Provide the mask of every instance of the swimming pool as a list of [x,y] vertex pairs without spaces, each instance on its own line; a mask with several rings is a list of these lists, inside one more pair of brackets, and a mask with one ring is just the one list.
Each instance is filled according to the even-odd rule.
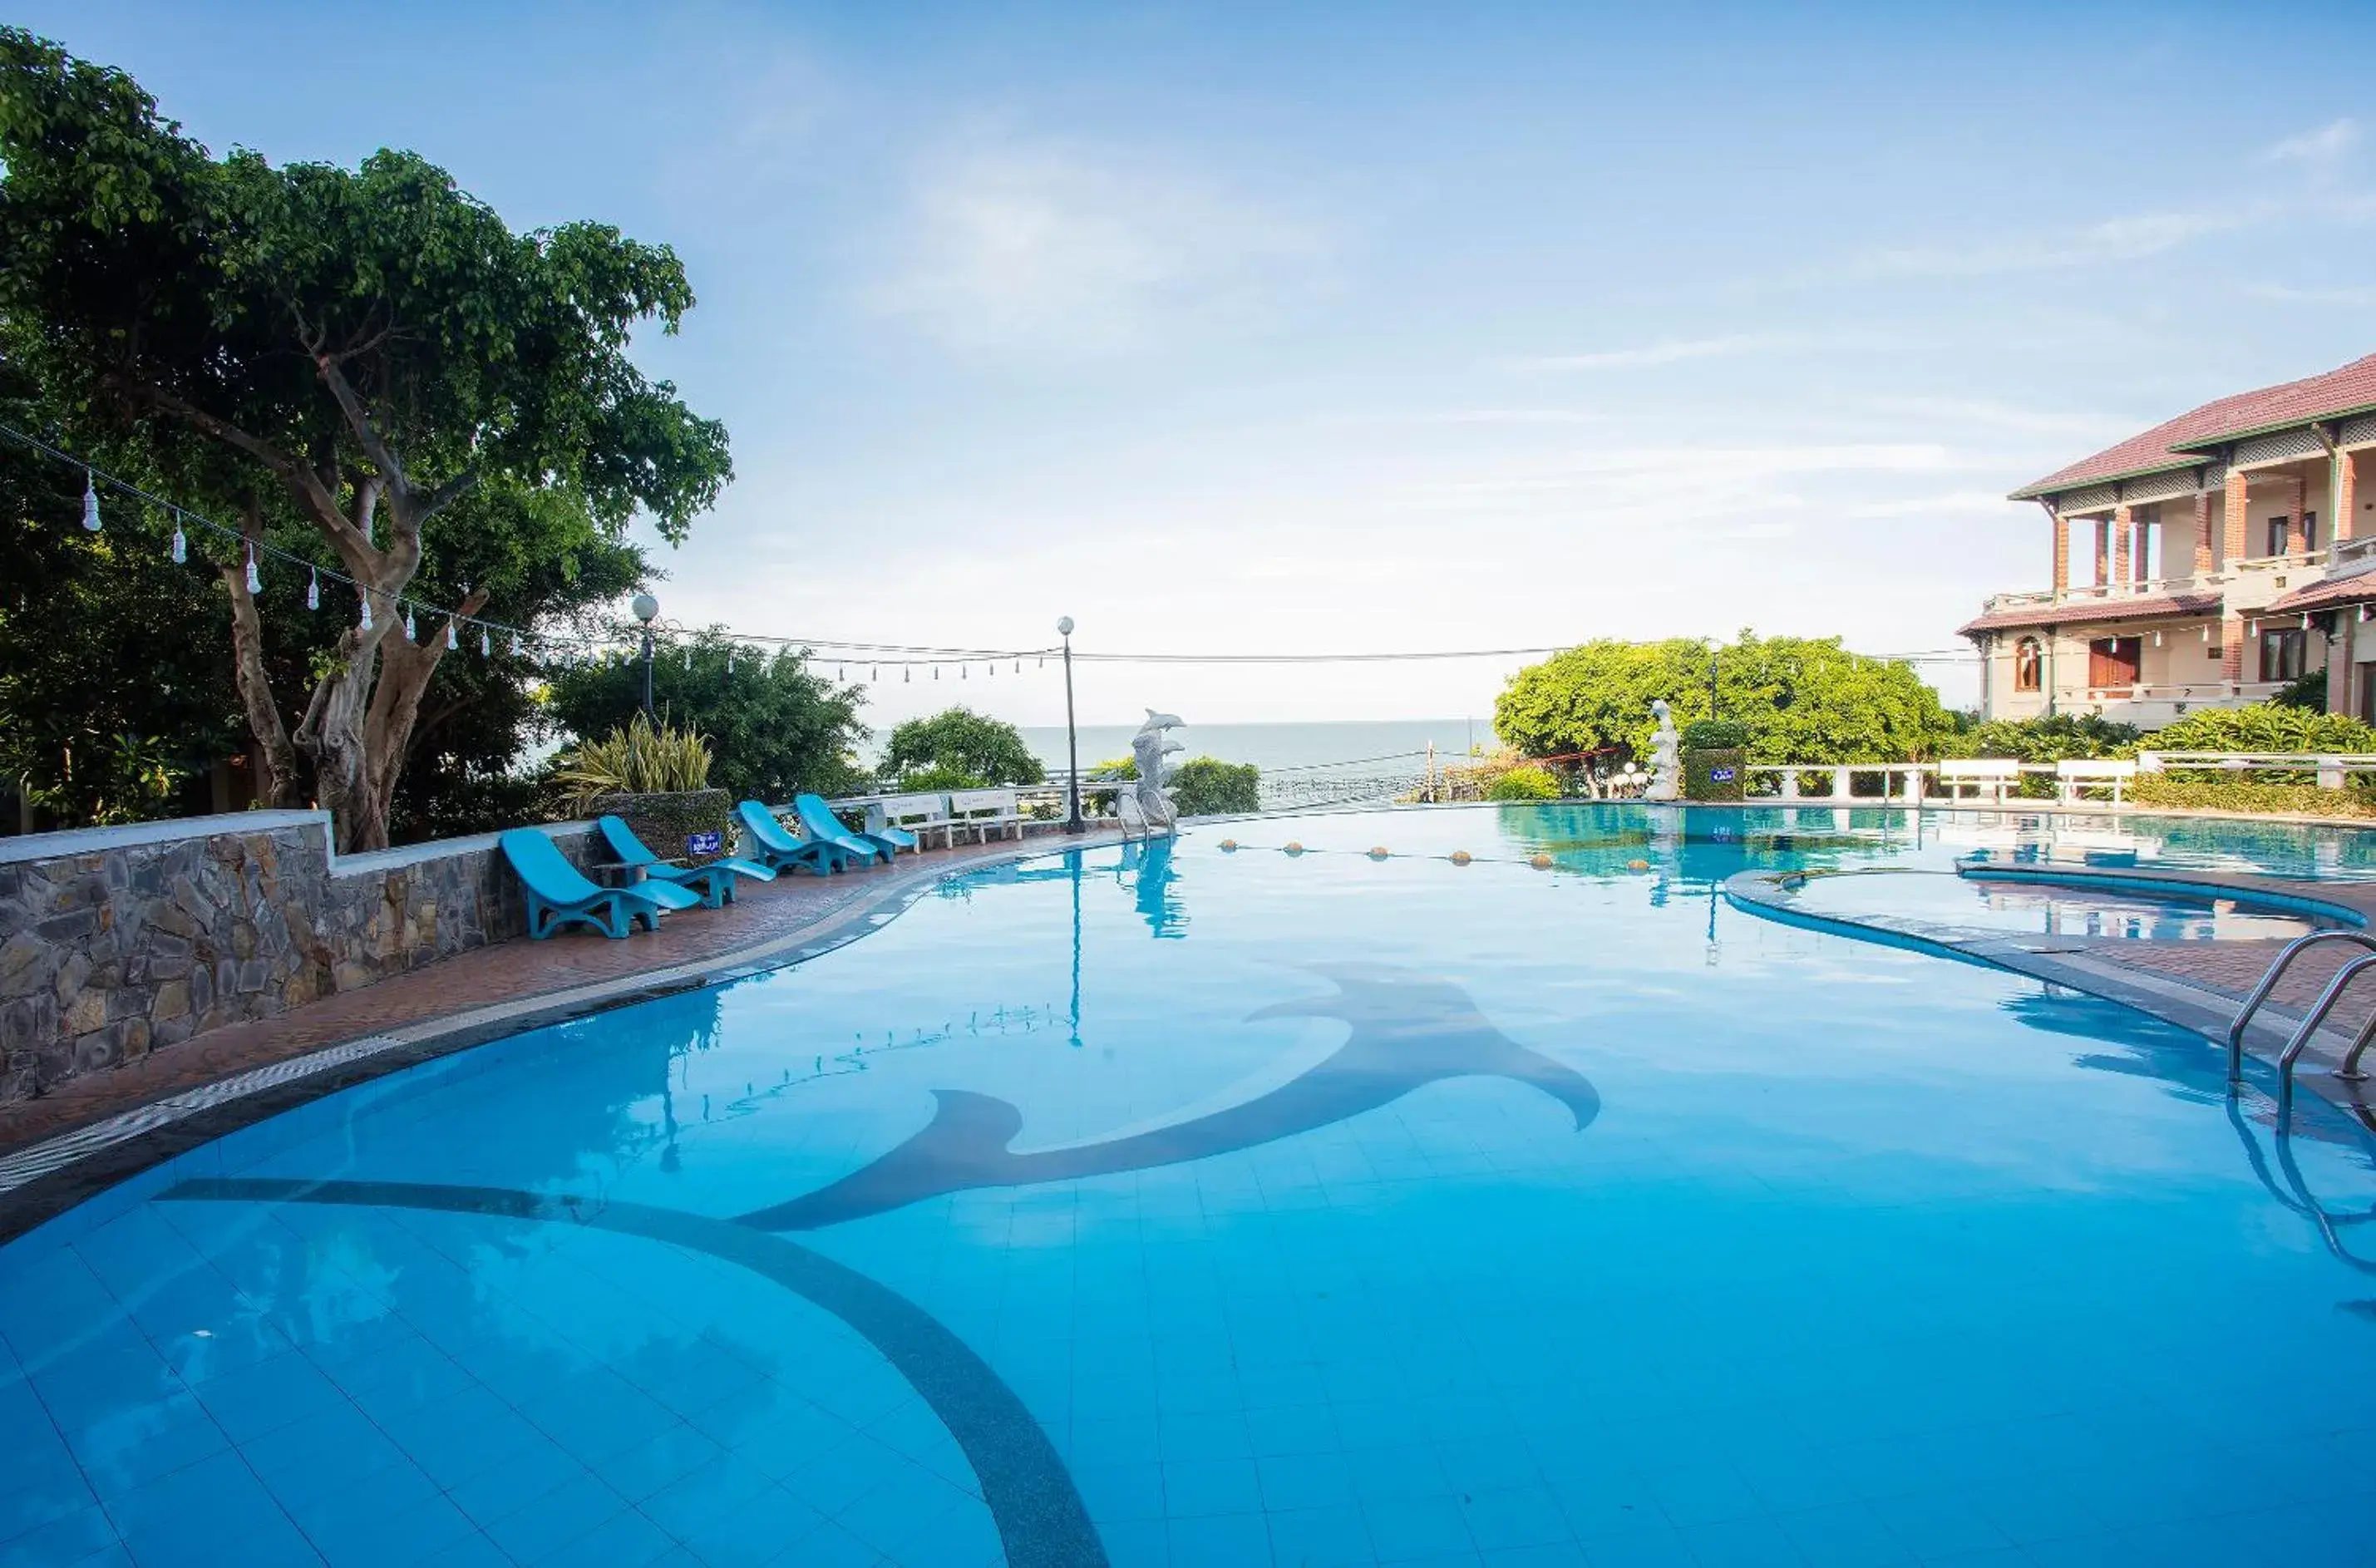
[[2289,938],[2346,924],[2341,920],[2257,906],[2228,898],[2007,880],[1922,868],[1812,875],[1795,886],[1789,904],[1810,914],[1847,921],[1883,917],[1930,923],[1956,930],[2150,941],[2262,940]]
[[[1717,890],[1743,868],[1951,863],[1973,825],[1893,814],[1519,807],[1336,814],[1203,829],[1177,845],[1050,856],[954,879],[867,939],[791,968],[518,1036],[355,1088],[219,1140],[0,1250],[0,1562],[1341,1563],[2363,1562],[2376,1285],[2302,1206],[2366,1213],[2376,1200],[2369,1151],[2330,1111],[2283,1150],[2223,1097],[2218,1052],[2136,1014],[1991,971],[1743,917]],[[2319,843],[2225,849],[2272,870],[2315,868]]]

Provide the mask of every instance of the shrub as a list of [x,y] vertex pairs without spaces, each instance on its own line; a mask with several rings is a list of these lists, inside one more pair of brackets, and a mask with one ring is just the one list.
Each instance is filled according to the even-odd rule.
[[1044,781],[1045,770],[1013,725],[980,715],[961,707],[897,725],[888,737],[881,770],[886,777],[902,778],[929,769],[944,768],[989,784],[1038,784]]
[[[2057,714],[2025,719],[1999,719],[1979,723],[1959,732],[1941,750],[1942,756],[2013,758],[2027,764],[2050,764],[2069,758],[2090,759],[2132,754],[2144,733],[2138,728],[2091,715],[2075,716]],[[2043,775],[2024,775],[2016,791],[2026,798],[2052,798],[2056,791],[2053,778]]]
[[1691,750],[1746,750],[1751,737],[1750,727],[1744,722],[1729,719],[1707,719],[1694,720],[1683,727],[1681,732],[1681,746]]
[[2259,704],[2236,708],[2206,708],[2192,712],[2148,737],[2144,746],[2156,751],[2337,754],[2376,753],[2376,729],[2352,717],[2275,704]]
[[2194,781],[2141,774],[2133,782],[2131,798],[2141,806],[2323,816],[2376,817],[2376,798],[2359,787],[2334,791],[2308,784],[2262,783],[2238,779]]
[[934,763],[897,775],[895,781],[897,791],[926,793],[975,790],[988,787],[988,781],[980,776],[949,763]]
[[706,789],[712,758],[706,739],[689,727],[681,731],[664,721],[657,729],[640,711],[624,727],[599,740],[584,741],[560,759],[552,778],[563,791],[569,812],[580,814],[595,797],[609,794],[671,793]]
[[1562,796],[1559,781],[1548,769],[1536,766],[1522,766],[1503,771],[1485,788],[1485,800],[1502,802],[1546,802],[1558,800]]
[[1253,813],[1260,810],[1258,767],[1250,764],[1231,764],[1208,756],[1200,756],[1180,765],[1169,787],[1177,811],[1183,815],[1196,815]]

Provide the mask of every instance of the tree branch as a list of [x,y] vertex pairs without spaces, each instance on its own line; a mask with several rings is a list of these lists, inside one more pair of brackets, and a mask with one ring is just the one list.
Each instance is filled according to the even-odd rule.
[[315,347],[312,350],[319,375],[337,401],[363,450],[398,494],[410,494],[411,487],[392,450],[388,446],[339,365],[339,358]]
[[270,444],[151,383],[129,384],[125,389],[146,398],[160,410],[190,424],[194,429],[251,456],[279,479],[352,565],[373,555],[369,540],[356,533],[339,511],[335,496],[316,473]]
[[[253,597],[246,588],[244,562],[217,567],[232,606],[235,683],[249,728],[263,752],[267,775],[265,793],[270,805],[293,805],[300,800],[297,754],[273,696],[263,659],[260,618]],[[246,521],[246,536],[253,540],[257,520],[252,511]]]

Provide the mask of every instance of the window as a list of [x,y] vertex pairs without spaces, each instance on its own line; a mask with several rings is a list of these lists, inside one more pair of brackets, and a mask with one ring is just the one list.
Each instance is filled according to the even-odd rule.
[[2014,652],[2014,685],[2017,692],[2032,693],[2040,691],[2042,683],[2042,660],[2040,645],[2037,637],[2026,636],[2018,640]]
[[2301,517],[2302,549],[2306,552],[2313,552],[2318,548],[2317,527],[2318,518],[2316,513],[2305,511]]
[[2260,640],[2261,680],[2264,682],[2292,682],[2302,676],[2306,638],[2304,632],[2298,627],[2285,630],[2263,630]]
[[2287,544],[2289,518],[2284,515],[2272,516],[2266,522],[2266,555],[2276,556],[2287,553]]

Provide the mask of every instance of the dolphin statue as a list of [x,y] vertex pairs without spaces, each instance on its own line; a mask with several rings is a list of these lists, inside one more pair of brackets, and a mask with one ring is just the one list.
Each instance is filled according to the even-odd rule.
[[958,1191],[1057,1182],[1160,1167],[1239,1151],[1348,1120],[1441,1079],[1494,1075],[1533,1085],[1567,1107],[1579,1132],[1598,1115],[1600,1096],[1584,1075],[1499,1032],[1455,984],[1365,968],[1331,967],[1315,969],[1336,985],[1336,994],[1277,1004],[1250,1014],[1249,1020],[1291,1016],[1337,1017],[1351,1027],[1338,1050],[1301,1075],[1252,1099],[1192,1119],[1096,1143],[1018,1154],[1009,1147],[1025,1125],[1021,1110],[996,1097],[961,1089],[935,1089],[935,1114],[926,1126],[875,1161],[814,1193],[739,1217],[739,1223],[771,1231],[813,1229],[886,1212]]

